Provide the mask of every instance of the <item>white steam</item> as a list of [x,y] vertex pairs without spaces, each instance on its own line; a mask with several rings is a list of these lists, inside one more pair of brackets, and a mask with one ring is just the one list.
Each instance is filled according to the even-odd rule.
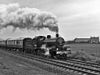
[[18,28],[23,29],[25,28],[35,30],[33,29],[38,29],[38,30],[42,28],[47,28],[52,31],[57,32],[58,32],[58,24],[55,16],[51,13],[43,11],[41,11],[35,8],[27,8],[29,7],[22,8],[18,5],[20,4],[14,3],[16,4],[1,5],[0,6],[0,27],[1,29],[9,26],[13,26],[15,29]]

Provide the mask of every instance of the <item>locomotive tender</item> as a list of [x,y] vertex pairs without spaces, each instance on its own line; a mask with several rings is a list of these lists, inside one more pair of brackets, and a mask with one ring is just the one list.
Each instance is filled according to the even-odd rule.
[[1,40],[0,42],[0,46],[1,48],[5,48],[10,50],[14,50],[22,52],[31,53],[37,55],[41,55],[48,56],[53,58],[57,57],[55,58],[64,57],[66,58],[68,55],[69,54],[71,54],[70,46],[65,46],[64,43],[65,45],[65,41],[61,36],[60,38],[58,34],[57,33],[55,38],[51,38],[51,35],[47,35],[47,37],[43,36],[37,36],[32,39],[33,38],[26,38],[18,39],[10,40],[12,39],[5,40]]

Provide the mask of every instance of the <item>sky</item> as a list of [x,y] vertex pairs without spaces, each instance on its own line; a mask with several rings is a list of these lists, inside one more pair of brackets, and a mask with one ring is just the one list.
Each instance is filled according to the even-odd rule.
[[[62,36],[67,40],[72,40],[77,37],[86,37],[95,36],[100,37],[100,0],[0,0],[0,4],[7,4],[16,3],[20,4],[21,7],[26,7],[35,8],[46,11],[51,12],[57,16],[58,24],[59,28],[59,32],[60,36]],[[15,32],[12,31],[13,28],[12,27],[8,27],[6,28],[5,28],[1,30],[0,31],[0,36],[5,39],[6,38],[11,38],[27,36],[34,36],[38,34],[39,36],[39,34],[43,34],[44,35],[49,33],[54,35],[55,34],[46,29],[44,30],[36,31],[32,31],[28,30],[28,31],[24,29],[25,30],[21,30],[19,29],[15,30]]]

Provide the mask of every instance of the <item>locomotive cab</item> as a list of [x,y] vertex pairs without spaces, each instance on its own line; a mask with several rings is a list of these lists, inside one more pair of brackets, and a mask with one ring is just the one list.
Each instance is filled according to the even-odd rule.
[[30,53],[32,53],[34,47],[33,47],[32,43],[33,43],[31,38],[27,38],[23,39],[23,52]]

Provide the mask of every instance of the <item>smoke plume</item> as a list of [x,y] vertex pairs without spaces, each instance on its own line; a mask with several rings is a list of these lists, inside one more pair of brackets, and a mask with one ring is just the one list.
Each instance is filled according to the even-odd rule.
[[58,32],[58,24],[56,18],[56,16],[49,12],[43,11],[38,10],[40,9],[33,8],[23,7],[25,8],[20,7],[20,5],[16,3],[15,4],[1,5],[0,6],[0,28],[5,28],[9,26],[13,26],[16,30],[16,28],[24,29],[24,28],[28,29],[32,29],[32,30],[36,29],[38,30],[43,28],[47,28],[52,31],[57,32]]

